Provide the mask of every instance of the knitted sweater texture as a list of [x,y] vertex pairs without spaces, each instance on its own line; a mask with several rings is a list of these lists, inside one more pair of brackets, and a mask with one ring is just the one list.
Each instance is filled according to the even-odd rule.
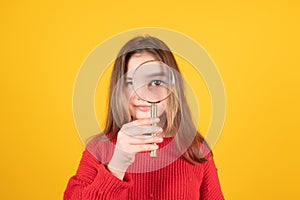
[[[95,145],[91,148],[87,148],[83,153],[76,175],[70,178],[64,194],[64,200],[149,200],[155,199],[160,200],[224,200],[220,185],[215,164],[211,152],[208,156],[208,161],[202,164],[194,165],[190,163],[180,156],[176,159],[168,160],[166,156],[172,154],[172,151],[165,151],[168,155],[162,151],[157,151],[157,158],[149,158],[149,153],[139,153],[140,157],[136,155],[135,163],[128,169],[123,180],[119,180],[106,169],[106,165],[109,161],[112,155],[114,147],[107,143],[104,143]],[[159,144],[160,148],[168,146],[171,140],[170,138],[166,138],[163,143]]]

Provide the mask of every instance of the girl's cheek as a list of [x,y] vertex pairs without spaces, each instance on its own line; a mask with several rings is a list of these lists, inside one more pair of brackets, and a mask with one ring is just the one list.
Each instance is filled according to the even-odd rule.
[[163,102],[159,103],[158,107],[158,111],[161,116],[162,112],[163,114],[166,109],[167,105],[167,104],[164,100]]
[[167,101],[166,100],[160,103],[163,104],[161,106],[163,110],[166,110],[167,108]]
[[133,95],[133,91],[130,87],[126,87],[125,90],[125,95],[127,100],[129,101],[130,99],[130,97],[131,99]]

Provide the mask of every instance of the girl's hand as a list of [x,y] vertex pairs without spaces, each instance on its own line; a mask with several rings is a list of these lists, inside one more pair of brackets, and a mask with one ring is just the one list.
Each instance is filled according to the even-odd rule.
[[144,151],[148,151],[155,150],[159,147],[153,143],[157,143],[162,142],[162,138],[163,137],[159,136],[152,137],[151,133],[160,133],[162,132],[162,128],[155,126],[151,126],[152,124],[157,123],[159,122],[159,118],[151,119],[153,118],[149,118],[145,119],[141,119],[134,121],[133,121],[122,126],[122,127],[118,134],[116,146],[118,149],[128,153],[133,154]]
[[[151,119],[153,118],[147,118],[145,119],[139,119],[123,125],[121,129],[118,133],[116,145],[114,153],[111,160],[108,165],[108,169],[116,176],[123,180],[124,174],[127,169],[134,161],[135,154],[139,152],[156,150],[158,149],[158,145],[154,143],[159,143],[163,141],[162,136],[158,135],[162,132],[162,128],[155,126],[151,125],[159,122],[159,118]],[[157,133],[157,136],[152,136],[153,133]]]

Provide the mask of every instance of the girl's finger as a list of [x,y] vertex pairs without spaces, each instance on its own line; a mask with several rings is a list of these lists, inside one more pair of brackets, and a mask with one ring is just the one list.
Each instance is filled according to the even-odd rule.
[[145,118],[143,119],[139,119],[131,122],[132,124],[138,126],[151,125],[159,122],[160,120],[160,118]]
[[129,127],[122,127],[121,131],[125,134],[131,136],[139,136],[147,134],[158,133],[162,132],[163,131],[161,127],[155,126],[133,126]]
[[129,144],[131,145],[146,144],[156,143],[160,143],[164,140],[163,139],[162,137],[138,137],[140,138],[135,137],[131,137],[128,141]]
[[145,151],[149,151],[156,150],[158,149],[158,145],[156,144],[144,144],[142,145],[133,145],[130,147],[131,151],[136,153]]

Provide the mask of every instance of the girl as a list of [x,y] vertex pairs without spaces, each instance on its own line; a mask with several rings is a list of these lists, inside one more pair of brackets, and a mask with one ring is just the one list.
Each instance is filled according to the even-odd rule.
[[[158,39],[150,36],[143,37],[139,36],[128,41],[121,49],[115,61],[110,82],[109,109],[105,130],[101,133],[92,138],[83,154],[77,173],[70,179],[64,194],[65,200],[129,199],[155,199],[220,200],[224,199],[222,194],[218,177],[211,150],[192,122],[191,114],[184,94],[183,83],[178,66],[172,53],[165,43]],[[150,118],[150,111],[151,105],[137,96],[132,87],[132,77],[135,69],[143,63],[152,60],[160,61],[171,67],[175,74],[175,87],[170,96],[157,104],[157,118]],[[149,156],[149,151],[158,151],[155,158]],[[151,138],[148,133],[156,133]]]

